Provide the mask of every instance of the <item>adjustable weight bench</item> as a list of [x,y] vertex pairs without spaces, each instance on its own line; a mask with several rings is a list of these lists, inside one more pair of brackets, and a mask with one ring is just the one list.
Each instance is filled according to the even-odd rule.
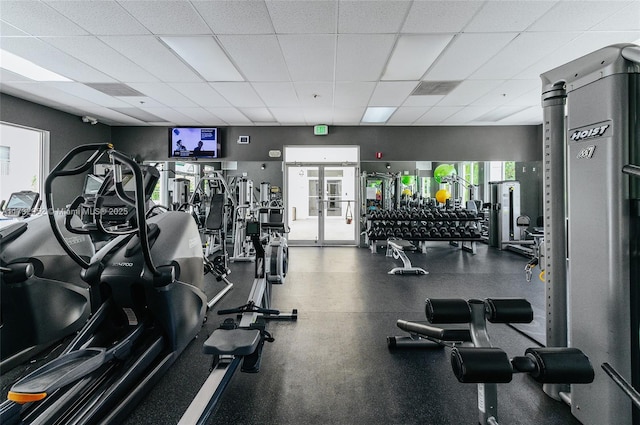
[[428,272],[421,268],[412,266],[411,262],[405,253],[405,251],[416,251],[417,249],[410,241],[399,239],[387,239],[387,247],[386,256],[396,259],[401,259],[403,263],[403,267],[396,267],[389,271],[388,274],[428,274]]

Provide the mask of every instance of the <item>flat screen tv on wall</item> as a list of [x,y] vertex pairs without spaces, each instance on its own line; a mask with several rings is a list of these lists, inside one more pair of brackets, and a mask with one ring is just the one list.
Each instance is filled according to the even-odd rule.
[[169,158],[191,159],[206,158],[221,158],[221,150],[220,133],[219,128],[185,127],[170,128],[169,143]]

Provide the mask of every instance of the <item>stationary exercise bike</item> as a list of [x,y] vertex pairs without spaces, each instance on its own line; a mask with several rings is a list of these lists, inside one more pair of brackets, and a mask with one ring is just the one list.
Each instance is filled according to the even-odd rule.
[[[67,254],[83,269],[82,278],[89,285],[94,313],[87,323],[59,356],[16,382],[9,391],[8,400],[0,405],[0,421],[3,425],[20,423],[67,424],[120,423],[170,366],[201,329],[206,309],[206,297],[203,291],[203,273],[202,250],[197,227],[192,217],[181,212],[168,212],[146,219],[144,204],[145,197],[142,171],[134,161],[108,144],[93,144],[76,147],[55,167],[44,183],[49,222],[55,237]],[[136,212],[127,225],[112,226],[105,218],[113,214],[100,195],[96,197],[93,215],[97,229],[114,237],[88,261],[77,253],[58,227],[52,193],[53,182],[60,178],[88,172],[104,155],[110,159],[116,193],[120,200]],[[121,167],[129,168],[135,180],[135,187],[131,195],[124,190],[121,175]],[[94,229],[73,226],[74,210],[68,210],[65,216],[65,228],[77,234],[87,234]],[[73,204],[82,205],[82,199]]]

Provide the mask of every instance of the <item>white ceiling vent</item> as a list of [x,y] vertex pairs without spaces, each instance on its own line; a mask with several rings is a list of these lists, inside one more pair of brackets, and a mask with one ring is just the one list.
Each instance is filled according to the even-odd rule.
[[136,96],[145,96],[144,94],[132,88],[125,84],[119,83],[86,83],[86,85],[94,89],[111,96],[129,97]]
[[462,81],[421,81],[419,85],[415,88],[411,95],[417,96],[432,95],[447,95],[457,87]]

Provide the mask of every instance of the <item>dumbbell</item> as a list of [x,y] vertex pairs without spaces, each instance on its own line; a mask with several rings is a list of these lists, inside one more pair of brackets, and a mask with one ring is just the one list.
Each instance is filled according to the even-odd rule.
[[429,229],[429,237],[432,238],[438,238],[440,237],[440,233],[438,229],[435,227],[433,227]]

